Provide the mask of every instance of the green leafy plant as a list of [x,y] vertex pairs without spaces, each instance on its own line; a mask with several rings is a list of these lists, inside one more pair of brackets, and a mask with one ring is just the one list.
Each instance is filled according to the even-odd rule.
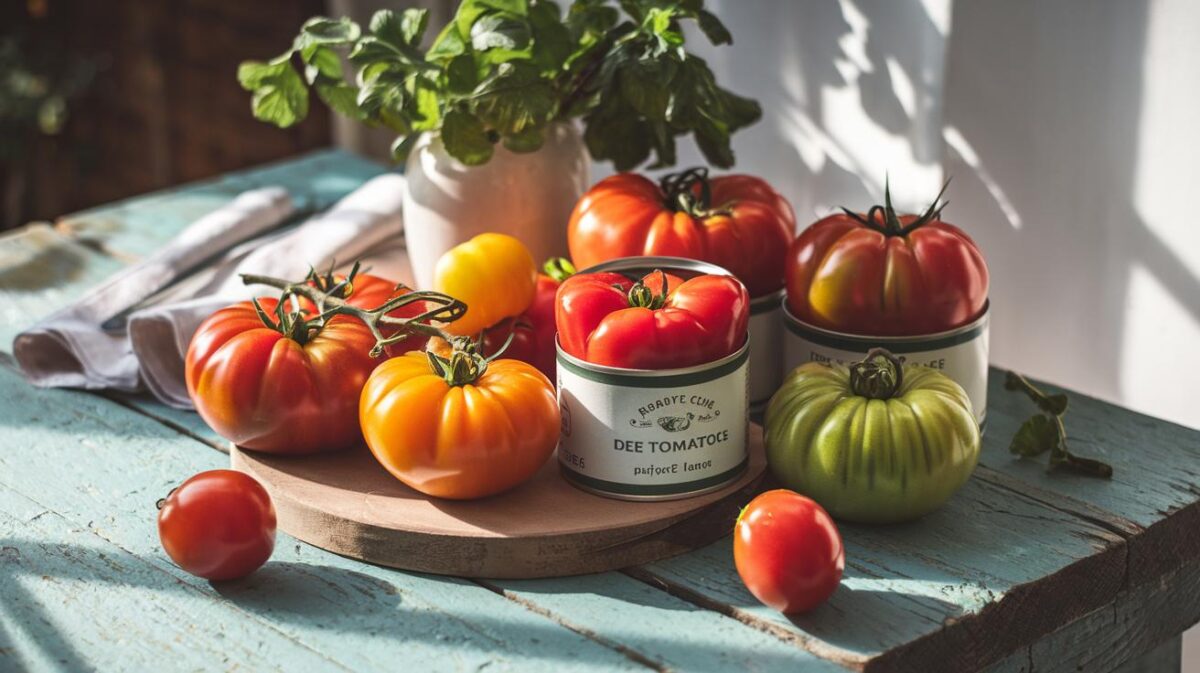
[[1034,402],[1040,411],[1025,421],[1014,436],[1010,445],[1010,452],[1025,457],[1034,457],[1049,452],[1050,469],[1065,469],[1085,475],[1107,479],[1112,477],[1113,469],[1107,463],[1074,455],[1067,449],[1067,436],[1063,418],[1067,410],[1069,399],[1064,393],[1048,395],[1036,387],[1022,375],[1010,371],[1006,373],[1005,385],[1006,390],[1023,392]]
[[[542,146],[549,125],[557,121],[583,117],[587,145],[594,159],[612,161],[618,170],[628,170],[655,156],[653,168],[676,163],[676,137],[692,134],[709,163],[724,168],[735,163],[729,136],[762,117],[758,103],[719,87],[705,61],[686,51],[681,23],[692,20],[714,45],[732,44],[732,36],[717,17],[703,8],[703,0],[620,0],[618,9],[605,0],[575,0],[564,15],[558,4],[548,0],[465,0],[427,50],[420,49],[429,19],[426,10],[378,11],[365,31],[349,19],[314,18],[305,23],[289,51],[268,62],[245,61],[238,70],[239,83],[252,94],[252,110],[257,118],[284,128],[305,119],[311,91],[338,113],[398,133],[391,152],[397,161],[405,159],[421,132],[438,132],[448,153],[467,165],[487,163],[497,142],[515,152],[533,152]],[[345,72],[339,52],[346,52],[354,73]]]

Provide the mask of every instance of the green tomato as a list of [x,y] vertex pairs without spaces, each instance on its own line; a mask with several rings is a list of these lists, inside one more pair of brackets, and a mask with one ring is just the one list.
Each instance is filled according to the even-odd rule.
[[903,365],[891,354],[876,348],[861,362],[847,367],[808,362],[795,369],[772,398],[766,411],[765,438],[769,466],[779,482],[816,500],[837,519],[867,523],[897,522],[917,518],[939,507],[966,482],[978,461],[981,435],[967,396],[959,385],[935,369]]

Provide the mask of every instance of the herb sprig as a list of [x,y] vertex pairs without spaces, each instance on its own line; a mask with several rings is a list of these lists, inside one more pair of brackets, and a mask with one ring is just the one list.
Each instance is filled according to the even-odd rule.
[[[242,62],[237,79],[251,94],[255,118],[286,128],[299,122],[308,114],[310,90],[335,111],[370,125],[390,128],[398,134],[391,151],[398,162],[405,158],[422,132],[439,132],[447,153],[470,166],[489,161],[497,142],[515,152],[532,152],[542,147],[549,123],[582,117],[585,124],[585,140],[594,159],[612,161],[618,170],[632,169],[654,156],[653,167],[671,166],[676,162],[676,138],[691,134],[708,161],[719,168],[734,164],[730,135],[762,117],[758,103],[720,87],[704,60],[686,51],[681,23],[692,20],[714,45],[732,44],[732,36],[720,20],[703,8],[703,0],[618,0],[619,9],[606,0],[574,0],[566,14],[551,0],[464,0],[427,51],[420,48],[428,23],[427,10],[377,11],[364,31],[350,19],[314,18],[305,23],[289,50],[268,62]],[[345,72],[340,55],[347,51],[354,73]]]
[[1041,412],[1032,416],[1023,423],[1014,436],[1010,445],[1010,452],[1026,457],[1035,457],[1048,452],[1050,469],[1065,469],[1088,476],[1110,479],[1113,473],[1112,467],[1101,461],[1074,455],[1067,449],[1067,436],[1063,418],[1068,408],[1068,397],[1064,394],[1047,395],[1018,373],[1010,371],[1006,373],[1005,385],[1006,390],[1022,392],[1032,400]]

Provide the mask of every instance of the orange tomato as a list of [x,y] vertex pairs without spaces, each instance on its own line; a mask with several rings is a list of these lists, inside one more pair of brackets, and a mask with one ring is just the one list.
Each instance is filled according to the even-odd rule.
[[[423,494],[450,499],[474,499],[496,494],[512,488],[532,477],[555,450],[559,437],[560,417],[553,384],[531,364],[505,358],[486,363],[481,357],[457,353],[442,361],[447,365],[440,371],[432,354],[412,352],[387,361],[376,368],[363,389],[360,404],[360,423],[367,443],[377,460],[396,478]],[[471,366],[478,369],[464,376]]]

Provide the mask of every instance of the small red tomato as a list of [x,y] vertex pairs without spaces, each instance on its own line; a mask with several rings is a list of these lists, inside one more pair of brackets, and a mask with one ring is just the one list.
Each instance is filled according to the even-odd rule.
[[822,507],[812,500],[789,490],[777,489],[759,495],[743,510],[737,521],[734,537],[734,558],[737,571],[749,591],[764,604],[785,613],[796,613],[809,611],[827,600],[838,587],[844,569],[844,551],[841,537],[832,519]]
[[248,575],[264,564],[273,552],[276,527],[276,516],[269,494],[254,478],[234,470],[210,470],[191,477],[159,503],[158,528],[163,548],[175,563],[191,574],[214,581],[234,579]]

